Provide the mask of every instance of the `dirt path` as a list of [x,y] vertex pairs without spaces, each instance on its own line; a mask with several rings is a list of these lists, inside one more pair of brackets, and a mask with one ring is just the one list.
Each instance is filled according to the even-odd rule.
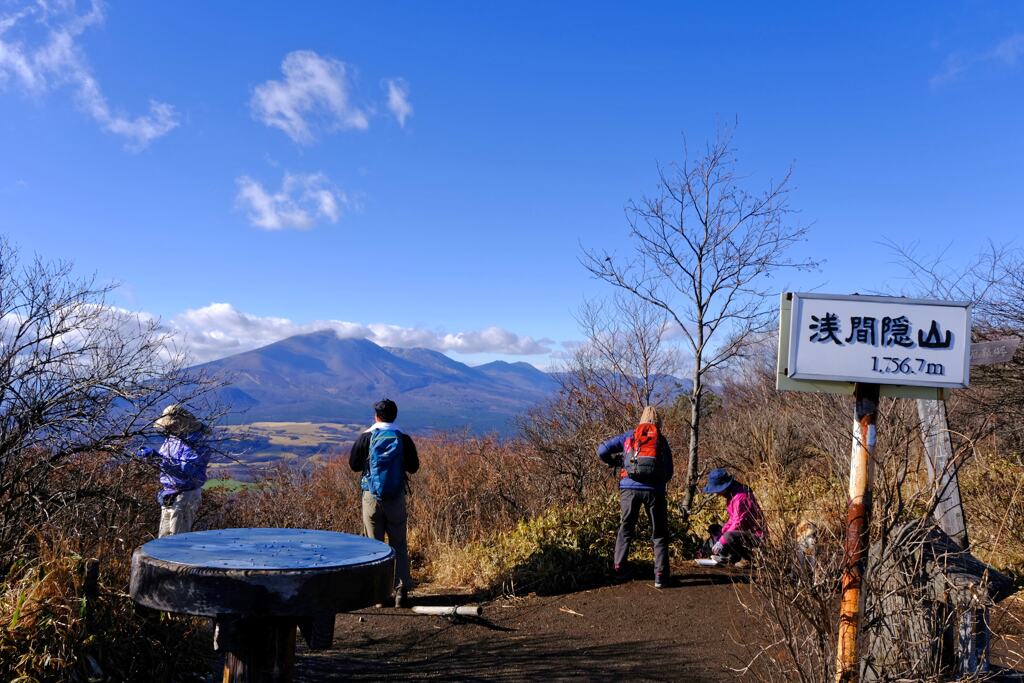
[[[658,591],[648,579],[571,594],[496,601],[485,605],[483,620],[452,620],[441,617],[413,615],[406,610],[376,609],[338,616],[334,650],[315,654],[299,649],[297,678],[301,681],[398,678],[407,679],[488,680],[566,679],[615,680],[729,681],[737,677],[728,667],[738,667],[747,652],[736,642],[751,623],[738,604],[737,590],[743,591],[742,577],[693,570],[678,575],[674,586]],[[464,600],[453,595],[419,595],[416,604],[458,604]]]

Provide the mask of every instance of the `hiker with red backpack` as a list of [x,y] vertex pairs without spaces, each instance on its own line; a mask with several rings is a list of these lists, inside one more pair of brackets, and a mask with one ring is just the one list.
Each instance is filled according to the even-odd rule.
[[352,470],[362,472],[360,483],[362,491],[362,517],[366,536],[384,542],[386,533],[388,542],[395,552],[395,607],[406,607],[411,583],[407,544],[407,510],[406,506],[407,474],[415,473],[419,467],[417,450],[411,438],[394,427],[398,406],[386,397],[374,405],[375,423],[361,434],[350,450],[349,463]]
[[669,537],[666,492],[666,484],[673,476],[672,454],[668,442],[660,432],[661,421],[654,406],[647,406],[643,410],[639,424],[635,429],[607,440],[597,448],[598,457],[609,466],[620,468],[619,481],[621,514],[614,554],[614,569],[617,580],[627,578],[627,561],[640,509],[645,508],[651,525],[655,567],[655,588],[667,587],[670,579],[668,544]]

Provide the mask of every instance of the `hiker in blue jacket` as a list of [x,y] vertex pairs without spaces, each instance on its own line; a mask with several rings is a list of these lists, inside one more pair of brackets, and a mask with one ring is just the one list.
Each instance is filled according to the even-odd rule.
[[419,461],[415,445],[409,436],[397,430],[393,424],[397,416],[397,405],[389,399],[385,398],[374,405],[375,423],[361,434],[350,450],[349,464],[352,470],[362,472],[360,483],[362,491],[362,517],[366,535],[380,541],[386,540],[395,552],[395,607],[405,607],[408,601],[408,591],[411,586],[407,542],[406,475],[418,471]]
[[607,466],[620,468],[620,479],[619,483],[621,515],[614,553],[614,569],[617,580],[627,578],[627,561],[640,509],[645,507],[652,530],[652,542],[655,564],[655,588],[661,588],[669,584],[670,578],[668,547],[668,519],[666,493],[666,484],[673,475],[672,453],[667,441],[660,433],[661,421],[654,406],[646,406],[643,411],[639,425],[635,430],[621,434],[606,441],[596,448],[599,457]]
[[202,488],[207,478],[207,469],[211,452],[207,438],[210,429],[180,404],[174,404],[167,407],[153,425],[157,430],[165,435],[164,443],[157,449],[142,447],[136,452],[137,456],[145,458],[159,458],[159,465],[161,489],[157,496],[161,509],[159,537],[191,531],[200,504]]

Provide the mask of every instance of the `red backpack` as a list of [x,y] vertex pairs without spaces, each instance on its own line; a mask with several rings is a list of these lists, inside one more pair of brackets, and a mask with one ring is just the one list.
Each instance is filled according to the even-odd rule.
[[641,423],[636,428],[632,436],[626,438],[623,462],[623,469],[630,478],[641,483],[652,484],[661,483],[664,477],[661,460],[657,456],[659,434],[657,426],[651,423]]

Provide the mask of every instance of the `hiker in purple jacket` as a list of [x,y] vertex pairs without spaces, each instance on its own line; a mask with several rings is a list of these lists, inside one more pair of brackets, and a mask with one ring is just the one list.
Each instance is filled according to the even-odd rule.
[[[614,569],[617,581],[628,577],[627,561],[640,509],[645,507],[652,530],[652,541],[655,563],[655,588],[667,586],[670,579],[668,544],[668,523],[666,485],[673,475],[672,454],[668,442],[660,433],[661,422],[654,407],[648,405],[643,411],[638,429],[621,434],[606,441],[596,448],[599,457],[607,466],[620,468],[619,481],[621,514],[614,554]],[[641,477],[629,474],[631,456],[644,449],[636,442],[643,435],[653,435],[655,443],[651,445],[656,454],[654,473]]]
[[211,452],[207,441],[208,427],[181,405],[175,404],[167,407],[153,426],[166,437],[158,451],[148,447],[141,447],[135,455],[145,458],[159,458],[159,465],[161,489],[157,496],[161,509],[159,537],[191,531],[197,513]]
[[712,525],[709,529],[712,545],[712,556],[734,564],[750,560],[753,550],[763,541],[765,525],[763,514],[753,492],[746,486],[737,481],[723,468],[717,468],[708,474],[708,483],[702,490],[706,493],[720,495],[726,499],[728,519],[724,526]]

